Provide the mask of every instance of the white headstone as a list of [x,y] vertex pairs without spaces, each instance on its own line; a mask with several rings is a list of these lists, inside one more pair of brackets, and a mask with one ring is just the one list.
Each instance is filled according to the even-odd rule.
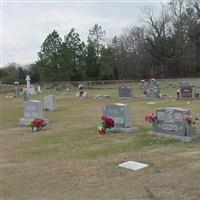
[[37,91],[38,93],[42,93],[41,88],[41,86],[39,84],[37,87]]
[[30,80],[31,80],[29,75],[26,75],[26,80],[25,78],[27,85],[27,89],[30,95],[30,88],[31,88],[30,84]]

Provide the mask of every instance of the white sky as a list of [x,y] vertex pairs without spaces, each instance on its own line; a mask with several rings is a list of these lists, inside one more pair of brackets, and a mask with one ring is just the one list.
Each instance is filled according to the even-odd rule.
[[[103,30],[105,30],[107,38],[110,38],[116,35],[120,35],[122,33],[123,29],[128,27],[141,24],[142,12],[142,8],[145,6],[153,6],[159,13],[159,8],[161,7],[161,1],[122,1],[121,2],[100,0],[83,2],[63,1],[42,1],[37,0],[32,2],[23,0],[17,2],[17,1],[6,0],[1,3],[1,45],[1,63],[5,65],[12,62],[23,63],[23,64],[33,62],[37,60],[37,54],[40,50],[40,48],[47,35],[56,29],[62,38],[68,33],[73,26],[80,35],[81,39],[85,41],[92,26],[96,23],[102,26]],[[162,2],[168,2],[164,0]]]

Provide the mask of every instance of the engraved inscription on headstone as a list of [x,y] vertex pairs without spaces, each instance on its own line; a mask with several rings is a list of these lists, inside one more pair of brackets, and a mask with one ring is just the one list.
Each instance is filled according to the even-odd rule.
[[183,117],[183,115],[190,115],[190,111],[186,109],[179,108],[173,107],[170,107],[166,108],[160,108],[156,110],[157,119],[159,120],[153,124],[153,128],[154,132],[163,133],[163,134],[181,136],[195,136],[196,133],[195,128],[194,126],[188,126],[184,120]]

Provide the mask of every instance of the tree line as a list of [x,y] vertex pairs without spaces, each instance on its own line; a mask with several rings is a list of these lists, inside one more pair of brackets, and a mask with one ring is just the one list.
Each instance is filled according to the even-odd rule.
[[171,0],[170,2],[162,5],[162,9],[156,17],[155,10],[150,7],[143,8],[143,23],[139,26],[135,26],[126,29],[123,33],[108,40],[106,37],[106,33],[100,25],[96,24],[89,30],[89,34],[86,42],[81,41],[80,36],[73,27],[67,35],[62,39],[56,30],[49,34],[44,41],[38,54],[38,60],[27,69],[20,68],[16,69],[12,68],[14,66],[8,66],[0,70],[0,79],[5,82],[9,82],[12,79],[11,74],[18,74],[19,78],[29,73],[35,82],[42,81],[63,81],[86,80],[139,79],[152,78],[195,77],[200,75],[200,0]]

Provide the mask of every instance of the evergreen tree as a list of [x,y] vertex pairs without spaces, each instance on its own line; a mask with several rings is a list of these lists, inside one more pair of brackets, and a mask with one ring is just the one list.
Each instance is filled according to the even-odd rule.
[[87,42],[88,42],[87,49],[87,72],[86,72],[88,77],[92,77],[96,79],[99,79],[101,74],[100,71],[100,63],[101,51],[104,45],[103,44],[103,43],[105,39],[105,31],[102,30],[102,27],[97,24],[95,24],[89,32],[89,34]]
[[41,47],[41,51],[38,53],[39,59],[37,63],[37,64],[40,68],[40,74],[42,78],[42,80],[47,81],[56,81],[60,80],[61,73],[60,72],[61,64],[60,66],[61,52],[61,47],[62,41],[58,33],[54,30],[53,32],[49,34],[43,43]]
[[64,37],[64,41],[62,44],[62,51],[61,56],[62,54],[61,62],[62,62],[61,66],[64,77],[62,77],[66,80],[77,80],[82,79],[84,75],[85,59],[85,45],[81,40],[78,33],[76,33],[74,28],[72,28],[70,32]]

